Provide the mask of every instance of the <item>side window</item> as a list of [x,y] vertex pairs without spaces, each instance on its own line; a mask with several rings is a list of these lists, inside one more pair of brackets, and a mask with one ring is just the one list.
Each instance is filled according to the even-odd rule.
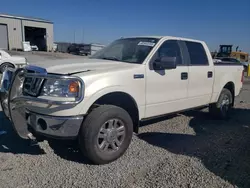
[[189,53],[190,59],[190,64],[193,65],[207,65],[209,64],[208,60],[207,55],[203,46],[201,43],[194,42],[188,41],[185,42]]
[[181,51],[178,43],[177,40],[168,40],[164,42],[157,51],[155,55],[156,55],[156,59],[160,59],[160,58],[165,56],[170,57],[176,57],[177,66],[178,65],[183,64],[181,53]]

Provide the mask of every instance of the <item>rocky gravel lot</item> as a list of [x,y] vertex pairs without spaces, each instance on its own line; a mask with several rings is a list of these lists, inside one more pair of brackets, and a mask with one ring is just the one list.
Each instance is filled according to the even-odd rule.
[[206,109],[199,111],[192,111],[145,122],[141,124],[140,134],[134,135],[132,143],[124,156],[111,164],[99,166],[90,164],[89,161],[82,157],[74,142],[49,140],[45,141],[33,146],[29,142],[18,138],[11,127],[10,123],[4,118],[2,112],[0,112],[0,129],[7,131],[7,134],[0,136],[0,188],[43,187],[104,187],[108,188],[117,187],[149,188],[154,187],[185,187],[189,188],[194,187],[223,187],[227,188],[234,187],[250,187],[250,81],[247,80],[244,85],[241,95],[236,98],[236,105],[230,120],[226,121],[213,120],[208,114]]

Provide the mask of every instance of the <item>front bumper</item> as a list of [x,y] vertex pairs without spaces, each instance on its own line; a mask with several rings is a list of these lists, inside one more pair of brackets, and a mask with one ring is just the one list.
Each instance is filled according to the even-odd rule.
[[[73,107],[83,99],[81,98],[77,101],[51,101],[34,97],[23,95],[23,85],[25,74],[23,69],[14,70],[12,69],[7,69],[3,74],[0,85],[1,97],[1,104],[6,115],[12,123],[15,130],[20,137],[24,139],[29,139],[32,134],[34,133],[39,135],[40,134],[50,137],[59,138],[73,138],[77,137],[79,131],[83,120],[83,116],[64,116],[62,117],[46,115],[31,111],[31,107],[37,103],[47,104],[50,105],[55,104],[59,106],[67,105],[68,108],[70,104]],[[49,75],[43,74],[42,77],[50,77]]]
[[[26,124],[29,131],[32,132],[34,131],[35,134],[39,134],[55,138],[65,138],[63,139],[69,138],[69,139],[77,137],[79,131],[83,120],[83,116],[79,116],[71,117],[73,116],[67,117],[58,117],[39,114],[33,112],[27,111],[25,113],[25,120],[26,120],[25,124]],[[23,119],[18,120],[23,122]]]

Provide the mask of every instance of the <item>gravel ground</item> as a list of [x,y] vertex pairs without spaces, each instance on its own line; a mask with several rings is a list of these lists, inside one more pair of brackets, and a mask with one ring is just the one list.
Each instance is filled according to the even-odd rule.
[[133,140],[128,150],[124,156],[111,164],[99,166],[90,164],[88,160],[82,157],[74,142],[49,140],[32,147],[29,142],[19,139],[12,129],[9,122],[3,118],[3,114],[0,111],[0,124],[2,129],[7,131],[8,134],[0,136],[0,187],[6,188],[11,187],[104,187],[132,187],[136,188],[159,187],[165,188],[168,187],[224,187],[228,188],[233,187],[250,187],[250,123],[248,117],[250,114],[250,82],[246,81],[243,92],[237,97],[235,109],[230,120],[226,121],[211,120],[206,109],[199,111],[192,111],[167,117],[149,121],[142,124],[139,135],[134,135]]

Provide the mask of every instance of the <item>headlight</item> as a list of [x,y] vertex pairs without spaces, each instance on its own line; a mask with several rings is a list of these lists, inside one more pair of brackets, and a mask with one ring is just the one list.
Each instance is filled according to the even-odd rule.
[[46,80],[42,89],[41,95],[44,96],[63,97],[70,97],[79,98],[81,93],[80,92],[81,87],[81,82],[76,79],[69,79],[67,80],[63,79],[50,79]]

